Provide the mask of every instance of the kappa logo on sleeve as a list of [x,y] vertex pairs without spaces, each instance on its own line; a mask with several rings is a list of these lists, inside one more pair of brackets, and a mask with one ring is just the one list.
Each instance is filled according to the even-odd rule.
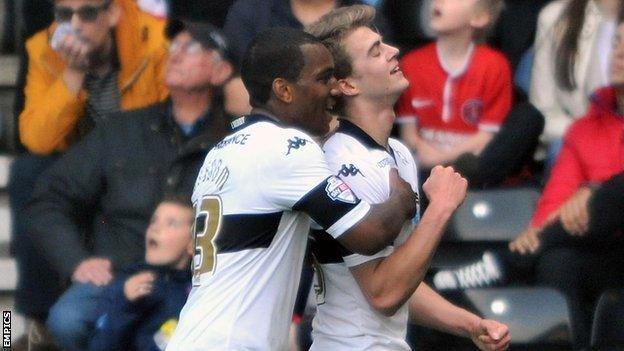
[[292,149],[298,150],[301,147],[306,145],[309,141],[295,136],[293,139],[288,139],[288,150],[286,154],[286,156],[290,154]]
[[327,185],[325,189],[329,197],[334,201],[338,200],[339,201],[347,203],[354,204],[357,202],[357,198],[347,184],[343,182],[340,178],[333,176],[327,179]]
[[345,176],[343,177],[360,175],[364,177],[363,173],[353,164],[348,164],[350,165],[343,164],[341,168],[338,173],[338,175]]

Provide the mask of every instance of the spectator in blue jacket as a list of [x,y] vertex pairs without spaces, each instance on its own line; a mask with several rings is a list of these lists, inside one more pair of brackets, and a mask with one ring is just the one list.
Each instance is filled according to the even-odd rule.
[[155,210],[146,232],[146,245],[145,262],[130,269],[124,274],[120,274],[109,287],[101,305],[101,314],[96,322],[94,335],[90,341],[89,350],[94,351],[100,350],[149,351],[164,350],[168,340],[176,326],[179,313],[185,302],[191,287],[190,261],[194,250],[191,229],[194,215],[190,200],[183,196],[171,196],[164,199]]

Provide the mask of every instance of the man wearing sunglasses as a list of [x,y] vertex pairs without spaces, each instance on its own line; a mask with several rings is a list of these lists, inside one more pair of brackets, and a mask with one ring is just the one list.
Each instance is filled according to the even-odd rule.
[[[148,106],[164,99],[167,95],[162,73],[166,57],[166,40],[163,34],[164,22],[140,11],[133,0],[45,0],[53,4],[56,21],[49,27],[33,35],[26,44],[28,61],[25,94],[25,106],[19,118],[19,132],[21,141],[29,152],[17,157],[12,165],[9,187],[11,194],[11,208],[14,218],[13,237],[20,276],[16,293],[16,307],[33,321],[45,320],[48,310],[58,295],[58,277],[48,268],[49,264],[36,254],[25,228],[29,220],[24,212],[36,179],[55,158],[56,153],[63,152],[109,113]],[[42,325],[34,322],[34,328]]]
[[162,34],[164,26],[163,22],[141,12],[133,0],[54,0],[55,22],[47,29],[35,35],[27,44],[29,61],[25,108],[19,119],[20,139],[29,151],[36,154],[49,154],[64,150],[104,118],[108,113],[143,107],[162,100],[168,95],[162,80],[162,69],[166,57],[165,40]]
[[[227,44],[218,30],[206,23],[201,23],[175,20],[170,22],[166,32],[171,41],[164,81],[170,92],[170,100],[146,108],[115,113],[94,128],[81,143],[74,145],[38,179],[27,214],[30,233],[37,247],[63,279],[71,279],[73,284],[60,298],[50,310],[47,325],[54,338],[64,350],[86,350],[87,342],[95,320],[102,313],[98,307],[102,302],[104,291],[116,273],[142,260],[145,251],[144,234],[155,206],[164,195],[171,193],[187,193],[189,198],[199,170],[208,150],[228,132],[231,117],[224,112],[219,91],[232,72]],[[89,221],[88,230],[83,231],[85,221]]]

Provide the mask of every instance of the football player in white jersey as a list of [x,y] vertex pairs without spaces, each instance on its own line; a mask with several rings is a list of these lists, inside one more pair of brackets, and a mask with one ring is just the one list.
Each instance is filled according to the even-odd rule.
[[[412,322],[470,338],[481,350],[505,350],[511,342],[507,326],[496,321],[483,319],[445,300],[422,281],[449,219],[466,195],[467,182],[450,167],[436,166],[422,188],[431,202],[413,232],[411,222],[393,244],[374,255],[366,256],[354,253],[322,231],[314,231],[313,250],[320,267],[316,289],[318,306],[314,326],[312,351],[328,350],[410,350],[405,340],[408,318]],[[328,139],[323,147],[329,167],[348,184],[357,196],[371,203],[383,202],[388,198],[389,171],[393,168],[416,189],[418,185],[416,165],[407,147],[397,140],[389,138],[395,117],[393,106],[408,84],[398,65],[398,50],[384,43],[372,26],[375,10],[369,6],[356,5],[335,10],[325,16],[306,30],[322,40],[334,56],[337,88],[342,94],[338,111],[343,118],[335,134]]]
[[325,161],[320,147],[307,132],[315,134],[327,133],[330,116],[327,110],[333,83],[333,60],[329,51],[314,37],[302,31],[290,29],[272,29],[261,34],[253,41],[242,63],[242,79],[251,95],[252,114],[233,122],[234,131],[209,152],[198,176],[192,199],[197,213],[195,224],[196,248],[193,265],[193,287],[167,350],[286,350],[288,331],[305,250],[311,217],[334,238],[353,251],[370,254],[383,248],[394,240],[404,221],[415,214],[416,198],[412,189],[395,174],[390,199],[384,203],[371,205],[359,200],[339,177],[333,175]]

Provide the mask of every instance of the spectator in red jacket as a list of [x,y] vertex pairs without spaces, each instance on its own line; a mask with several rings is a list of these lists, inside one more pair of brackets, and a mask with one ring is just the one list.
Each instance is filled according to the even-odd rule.
[[[573,124],[565,135],[563,145],[529,228],[510,244],[510,249],[521,254],[542,251],[537,268],[538,282],[558,288],[566,294],[572,311],[573,327],[577,336],[576,347],[588,346],[590,318],[595,300],[604,289],[624,286],[624,273],[621,268],[624,263],[621,234],[623,227],[618,219],[623,214],[609,210],[620,207],[621,198],[613,197],[611,192],[600,189],[606,181],[624,171],[624,22],[617,29],[611,76],[612,86],[598,90],[592,97],[587,114]],[[553,245],[552,242],[566,242],[572,245]],[[617,177],[609,181],[617,184]]]

